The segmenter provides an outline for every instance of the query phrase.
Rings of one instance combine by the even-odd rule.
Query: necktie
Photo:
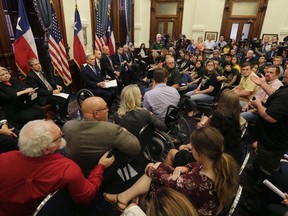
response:
[[[91,67],[96,76],[98,75],[97,72],[96,68],[94,67],[96,66],[93,66]]]
[[[122,57],[119,53],[119,58],[120,62],[124,61],[122,59]]]
[[[45,85],[49,91],[53,91],[54,90],[52,86],[50,84],[45,77],[43,72],[39,72],[40,78]]]

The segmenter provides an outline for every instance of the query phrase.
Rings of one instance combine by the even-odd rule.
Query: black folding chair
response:
[[[74,208],[74,204],[71,197],[70,196],[68,191],[66,188],[62,188],[46,196],[46,197],[38,206],[36,210],[33,215],[34,216],[51,216],[49,215],[58,216],[69,216],[71,215]]]

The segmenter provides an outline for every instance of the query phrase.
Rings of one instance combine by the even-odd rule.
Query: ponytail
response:
[[[222,153],[222,154],[218,161],[216,161],[214,166],[215,180],[215,189],[219,202],[219,208],[217,214],[224,210],[226,205],[231,202],[236,193],[239,181],[239,169],[238,165],[234,159],[229,155],[225,153]]]

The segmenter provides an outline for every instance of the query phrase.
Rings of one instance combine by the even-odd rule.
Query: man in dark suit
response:
[[[134,53],[133,55],[128,46],[129,45],[124,45],[123,48],[123,54],[124,60],[126,60],[129,67],[130,68],[131,68],[133,82],[136,83],[136,78],[139,78],[140,74],[139,75],[140,71],[140,67],[138,63],[137,64],[135,60]]]
[[[134,82],[135,84],[134,76],[135,78],[134,73],[135,73],[133,69],[129,66],[127,60],[124,59],[123,52],[123,48],[124,47],[120,46],[117,48],[117,52],[112,55],[112,61],[114,65],[121,74],[122,76],[123,82],[125,86],[130,84]]]
[[[111,107],[115,93],[114,89],[112,88],[105,88],[105,76],[101,71],[99,67],[100,66],[101,68],[101,63],[99,66],[96,64],[96,60],[100,64],[99,60],[101,59],[101,55],[102,55],[100,51],[95,51],[95,56],[92,54],[87,54],[86,59],[87,64],[82,70],[81,75],[84,85],[84,87],[91,91],[95,96],[99,96],[103,98],[105,100],[109,107]],[[94,57],[96,56],[98,57],[96,58]]]
[[[69,101],[70,100],[56,95],[60,94],[61,93],[62,87],[53,82],[49,82],[45,74],[42,70],[42,67],[38,59],[32,58],[30,58],[28,63],[31,69],[28,74],[26,78],[26,84],[34,88],[38,88],[38,96],[40,105],[44,105],[49,104],[55,105],[56,107],[59,111],[59,116],[55,117],[57,121],[62,124],[65,123],[67,114],[68,114],[67,109]]]
[[[116,70],[110,57],[110,51],[108,46],[103,46],[102,51],[102,55],[100,61],[101,68],[101,72],[105,75],[106,79],[116,79],[118,88],[117,91],[117,95],[121,95],[120,94],[123,88],[123,83],[121,79],[120,78],[120,71],[118,71]]]

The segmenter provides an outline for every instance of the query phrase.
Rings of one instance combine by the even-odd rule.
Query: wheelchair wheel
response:
[[[90,97],[93,97],[94,96],[92,92],[90,90],[86,89],[81,89],[77,94],[77,102],[80,108],[82,107],[82,104],[84,100]]]
[[[182,144],[185,144],[189,143],[189,138],[191,131],[190,127],[188,123],[185,118],[181,115],[179,115],[179,117],[175,125],[169,130],[168,134],[171,138],[174,144],[178,147]]]
[[[156,130],[153,138],[153,142],[147,145],[143,153],[145,158],[153,162],[160,162],[164,161],[170,149],[175,148],[174,145],[174,144],[170,138],[165,132],[159,131]]]

